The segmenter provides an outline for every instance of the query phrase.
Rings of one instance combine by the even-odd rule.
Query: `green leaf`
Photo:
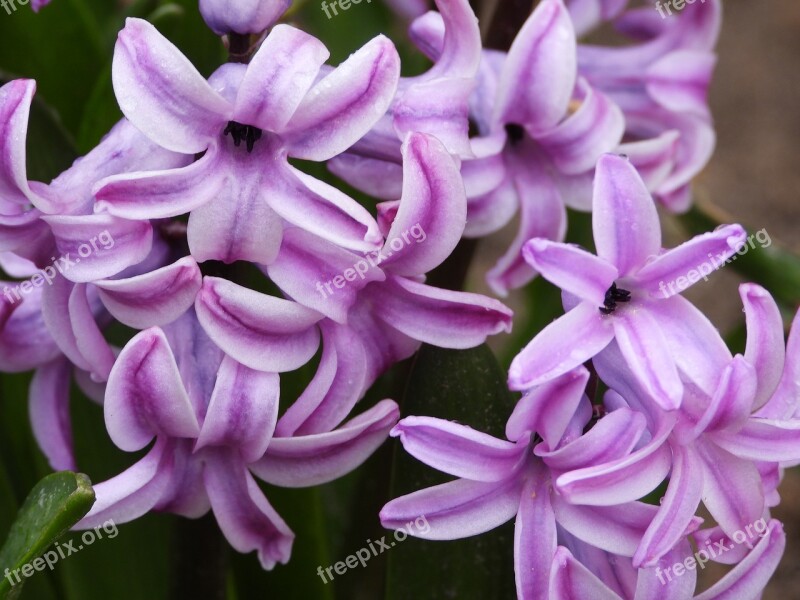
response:
[[[0,569],[4,574],[8,570],[13,572],[30,564],[44,553],[50,545],[56,541],[88,512],[94,502],[95,498],[91,483],[86,475],[66,471],[52,474],[44,478],[34,487],[20,510],[0,553]],[[0,579],[0,598],[17,597],[25,580],[12,587],[11,582],[13,576]]]
[[[468,539],[449,541],[428,541],[409,537],[389,550],[386,598],[393,600],[424,598],[458,598],[462,600],[515,597],[513,561],[513,521],[495,530]],[[485,346],[463,351],[447,350],[424,345],[417,355],[402,406],[403,415],[427,415],[456,421],[504,439],[504,425],[514,406],[515,398],[506,387],[506,374],[500,367],[491,351]],[[397,443],[393,471],[392,498],[453,479],[433,470],[412,458]],[[395,538],[387,535],[387,542]]]

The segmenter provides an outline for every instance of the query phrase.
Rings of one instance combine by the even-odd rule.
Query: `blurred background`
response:
[[[717,152],[696,183],[697,196],[754,232],[765,228],[772,240],[800,254],[800,78],[800,4],[795,0],[773,0],[768,3],[746,0],[727,0],[711,103],[718,134]],[[146,16],[177,44],[206,76],[225,59],[224,49],[199,18],[195,0],[160,1],[56,0],[36,16],[24,5],[10,15],[0,9],[0,79],[29,76],[39,81],[38,103],[33,113],[29,141],[30,178],[48,180],[91,148],[119,117],[110,83],[110,64],[116,32],[123,26],[123,15]],[[152,515],[122,529],[118,538],[88,550],[59,566],[56,574],[71,598],[118,597],[119,581],[125,581],[127,598],[164,598],[170,564],[168,557],[177,551],[214,552],[215,537],[201,535],[194,550],[180,546],[185,524],[169,516]],[[25,399],[29,375],[0,376],[0,536],[5,533],[20,499],[49,468],[30,437]],[[399,43],[405,40],[406,22],[391,11],[384,0],[364,2],[329,20],[316,0],[310,0],[292,18],[331,47],[334,65],[380,31]],[[800,474],[789,470],[781,489],[783,503],[773,513],[786,524],[788,551],[764,598],[795,598],[800,587],[800,492]],[[73,407],[78,455],[89,462],[94,480],[105,479],[134,460],[115,449],[108,440],[84,432],[102,432],[102,410],[82,401]],[[724,332],[734,331],[744,322],[737,287],[742,280],[729,266],[707,283],[698,283],[688,294]],[[284,584],[298,577],[292,566],[277,570],[267,586],[253,556],[233,556],[236,580],[249,581],[275,598],[332,598],[329,591],[290,590]],[[471,290],[488,292],[482,276],[508,246],[514,227],[481,243],[469,278]],[[307,517],[287,520],[301,539],[322,515],[302,513],[308,497],[269,491],[279,511]],[[319,492],[328,514],[344,509],[334,503],[337,497],[362,493],[369,483],[351,477],[338,487],[338,496],[329,487]],[[45,577],[30,581],[22,597],[36,600],[63,597]],[[331,533],[338,541],[331,555],[343,557],[367,538],[362,531],[341,542],[341,531]],[[666,215],[667,245],[679,243],[687,234],[677,219]],[[406,46],[400,46],[407,74],[418,72],[426,64]],[[305,541],[297,545],[296,565],[317,561],[318,551]],[[369,568],[344,579],[345,598],[358,598],[353,577],[368,577]],[[522,292],[511,295],[509,303],[523,313],[527,308]],[[493,0],[501,11],[516,0]],[[230,582],[231,597],[251,597],[238,591]],[[340,513],[341,530],[353,516]],[[715,579],[720,575],[709,567],[703,575]],[[502,356],[507,350],[500,339],[495,348]],[[393,0],[401,8],[412,0]],[[368,464],[361,479],[372,477]],[[301,571],[300,577],[313,578],[313,572]]]

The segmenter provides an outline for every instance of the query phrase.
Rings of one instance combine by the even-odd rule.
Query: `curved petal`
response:
[[[673,464],[666,493],[655,516],[641,537],[632,562],[635,567],[652,567],[657,565],[660,558],[667,554],[680,540],[685,534],[699,506],[704,486],[704,477],[702,461],[696,455],[693,448],[673,445]]]
[[[203,477],[211,506],[221,530],[232,547],[243,554],[256,550],[263,569],[270,570],[279,562],[285,565],[290,558],[294,535],[287,525],[270,504],[242,461],[230,450],[213,452],[208,455]]]
[[[786,538],[782,525],[777,520],[772,520],[766,534],[746,557],[720,580],[703,593],[695,597],[695,600],[739,600],[743,598],[756,598],[760,596],[779,564],[785,548]]]
[[[31,293],[23,297],[22,301],[15,301],[5,324],[0,330],[0,370],[13,373],[26,371],[37,368],[57,358],[61,352],[52,335],[43,316],[43,297],[42,288],[34,288]],[[5,282],[0,282],[4,289],[4,304],[9,300],[5,295]]]
[[[158,441],[146,455],[132,466],[118,475],[100,483],[93,484],[96,499],[90,511],[75,525],[74,529],[92,529],[112,519],[117,525],[134,520],[150,511],[161,499],[169,487],[174,470],[173,449],[169,443]]]
[[[409,534],[427,539],[438,540],[462,539],[489,531],[507,522],[518,512],[523,480],[517,476],[501,482],[476,482],[460,479],[425,489],[394,499],[384,506],[380,513],[381,524],[387,529],[398,529],[421,516],[425,517],[430,526],[427,532],[413,531]]]
[[[323,341],[323,351],[319,366],[313,379],[300,396],[283,414],[277,425],[276,436],[287,437],[327,432],[341,423],[361,398],[368,384],[368,361],[365,347],[357,333],[350,327],[322,321],[320,325]]]
[[[189,165],[173,169],[126,173],[112,176],[99,181],[94,188],[95,203],[94,210],[98,213],[106,212],[117,217],[139,220],[165,218],[177,216],[190,212],[208,202],[217,196],[225,181],[221,174],[223,162],[218,144],[211,144],[203,156]]]
[[[655,316],[648,309],[631,307],[616,312],[612,321],[617,344],[628,366],[651,398],[665,410],[674,410],[680,406],[683,395],[683,387],[675,361],[669,351],[664,334]]]
[[[712,438],[715,444],[738,458],[754,461],[775,462],[794,462],[800,460],[800,420],[796,419],[786,420],[779,420],[756,418],[751,418],[740,430],[714,433]]]
[[[25,206],[36,199],[28,184],[26,162],[26,141],[30,108],[36,89],[36,82],[32,80],[19,79],[10,82],[0,87],[0,158],[0,214],[6,215],[13,205]]]
[[[222,279],[205,277],[195,304],[198,319],[209,337],[224,351],[239,362],[253,369],[269,372],[281,372],[293,370],[308,362],[315,353],[319,343],[319,333],[315,325],[322,317],[319,313],[290,301],[269,296],[253,291]]]
[[[421,77],[429,79],[437,77],[464,77],[471,78],[476,74],[481,58],[481,42],[479,24],[468,0],[437,0],[436,5],[443,27],[443,37],[434,59],[435,65]]]
[[[130,452],[142,449],[157,435],[195,438],[201,431],[186,390],[181,380],[175,358],[163,332],[156,327],[137,334],[122,350],[111,372],[107,387],[104,409],[106,426],[110,437],[119,448]]]
[[[98,294],[104,305],[117,320],[131,327],[138,329],[165,325],[175,320],[193,305],[197,292],[201,289],[202,275],[198,266],[192,257],[185,257],[172,264],[139,276],[124,279],[99,281],[94,284],[98,289]]]
[[[68,304],[70,326],[74,336],[77,349],[90,366],[89,370],[93,378],[99,381],[107,381],[115,360],[115,356],[109,344],[105,339],[97,323],[94,310],[90,303],[88,284],[76,284],[72,290]]]
[[[405,451],[432,468],[454,476],[476,481],[498,481],[509,477],[526,454],[527,443],[518,444],[498,439],[464,425],[436,418],[411,416],[403,419],[391,431],[392,437],[399,437]]]
[[[348,251],[298,228],[290,228],[285,231],[280,251],[275,261],[266,268],[269,276],[281,290],[291,298],[339,323],[347,323],[349,311],[358,300],[362,290],[373,281],[384,281],[386,277],[379,265],[381,261],[369,256],[362,256]]]
[[[577,561],[565,547],[559,547],[554,557],[550,578],[549,600],[576,600],[585,598],[595,600],[621,600],[619,596],[608,587],[581,563]]]
[[[466,222],[467,208],[466,197],[458,166],[442,144],[436,138],[423,134],[410,134],[403,145],[404,187],[398,211],[387,237],[382,253],[386,257],[382,262],[383,267],[398,275],[413,276],[426,273],[440,264],[452,253],[462,236]]]
[[[613,265],[573,244],[565,244],[541,238],[536,238],[527,242],[522,250],[525,260],[547,280],[567,292],[600,307],[604,305],[606,293],[617,278],[619,272]]]
[[[583,78],[579,78],[577,87],[580,105],[576,111],[555,127],[537,135],[536,140],[549,154],[560,171],[566,174],[579,174],[593,169],[600,156],[615,149],[622,139],[625,128],[625,121],[621,109],[605,95],[591,87]]]
[[[509,440],[516,441],[520,440],[526,432],[534,432],[540,435],[550,448],[555,448],[559,444],[583,397],[590,375],[587,369],[581,365],[569,372],[527,392],[516,405],[513,412],[506,425],[506,435]]]
[[[256,461],[264,455],[271,440],[277,421],[280,391],[279,376],[273,373],[265,373],[249,369],[229,357],[225,357],[218,372],[215,386],[196,445],[195,451],[208,446],[228,446],[238,449],[243,459],[248,463]]]
[[[290,156],[297,158],[322,162],[340,154],[364,136],[389,107],[396,91],[400,73],[400,60],[393,43],[385,36],[378,36],[368,43],[315,85],[304,98],[284,130],[280,132],[288,147]]]
[[[472,239],[481,238],[496,232],[508,224],[517,212],[518,206],[518,197],[514,184],[506,179],[500,186],[484,195],[468,199],[467,210],[467,223],[462,237]],[[469,175],[464,170],[469,163],[465,161],[462,165],[462,174],[465,178],[465,183],[469,186],[468,179]]]
[[[783,334],[783,321],[776,302],[767,290],[757,284],[745,283],[738,288],[744,307],[747,330],[747,340],[744,358],[756,369],[757,387],[753,404],[753,410],[757,410],[768,401],[777,388],[781,378],[786,355]]]
[[[236,122],[249,124],[268,131],[282,131],[313,84],[321,67],[330,55],[324,44],[312,36],[288,25],[280,24],[273,28],[251,60],[237,93],[234,114]],[[235,12],[241,10],[238,6],[230,9]]]
[[[85,283],[114,276],[130,266],[137,264],[145,259],[151,250],[153,242],[153,230],[151,224],[145,221],[132,221],[104,214],[81,216],[50,216],[42,218],[51,226],[60,255],[56,264],[63,277],[77,283]]]
[[[708,90],[717,58],[712,52],[685,50],[676,50],[664,56],[649,67],[646,74],[646,88],[648,95],[667,110],[678,113],[693,112],[706,117],[709,113],[708,102]]]
[[[178,152],[193,154],[204,151],[221,132],[232,112],[232,106],[221,96],[217,94],[183,54],[148,22],[141,19],[128,18],[116,44],[112,68],[112,81],[120,108],[127,118],[148,137],[163,147]]]
[[[495,119],[501,122],[522,125],[535,137],[536,133],[554,126],[564,117],[575,86],[577,69],[577,56],[575,33],[568,11],[560,0],[544,0],[537,7],[516,36],[502,70],[495,110]]]
[[[253,473],[268,483],[290,488],[314,486],[329,482],[350,472],[363,463],[387,439],[389,431],[397,421],[400,412],[395,402],[388,400],[383,400],[367,411],[359,415],[332,432],[297,436],[285,438],[273,438],[264,457],[249,466]]]
[[[720,267],[745,243],[747,235],[744,229],[738,225],[728,225],[702,235],[697,236],[675,248],[666,251],[652,260],[635,275],[635,282],[653,298],[666,298],[682,292],[702,278],[707,280],[707,276]]]
[[[750,415],[756,388],[756,379],[754,369],[741,355],[737,355],[722,373],[718,387],[708,406],[706,411],[695,427],[695,434],[724,430],[738,431],[745,423]]]
[[[608,154],[599,159],[596,169],[593,194],[593,213],[592,217],[594,237],[598,256],[615,265],[622,276],[627,276],[643,266],[650,258],[659,254],[661,250],[661,234],[659,218],[653,201],[643,181],[631,163],[624,157]]]
[[[271,0],[267,2],[260,0],[200,0],[199,5],[201,14],[205,22],[217,35],[221,36],[232,33],[245,34],[260,34],[276,22],[291,6],[291,0]]]
[[[461,349],[474,347],[484,342],[488,336],[511,331],[512,312],[502,303],[481,295],[464,292],[456,292],[432,287],[410,279],[392,276],[383,283],[374,285],[371,290],[372,299],[381,309],[377,317],[411,338],[445,348]]]
[[[67,470],[76,471],[77,467],[74,456],[71,421],[69,407],[72,366],[64,357],[45,365],[37,370],[31,382],[29,393],[29,413],[33,434],[40,448],[47,458],[52,469],[56,471]]]
[[[514,359],[509,370],[509,386],[514,390],[524,390],[543,383],[564,374],[589,360],[609,344],[614,337],[614,329],[610,320],[599,311],[597,307],[589,303],[584,302],[546,326]],[[576,345],[575,339],[580,339],[581,343]]]
[[[541,597],[548,584],[552,560],[556,551],[557,539],[556,519],[551,501],[551,491],[542,469],[530,476],[526,481],[521,494],[518,512],[515,523],[514,562],[517,596],[521,599],[530,600]]]

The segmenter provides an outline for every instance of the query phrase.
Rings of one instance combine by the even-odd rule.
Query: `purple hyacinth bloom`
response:
[[[622,600],[631,598],[635,600],[715,600],[759,597],[777,568],[785,550],[786,536],[781,523],[773,519],[768,523],[763,536],[726,575],[709,588],[698,594],[694,594],[697,575],[695,569],[687,569],[679,576],[666,570],[693,557],[689,544],[685,542],[669,554],[658,568],[635,571],[619,557],[613,557],[613,563],[605,556],[593,561],[594,552],[579,560],[566,547],[558,547],[554,557],[549,584],[548,600]]]
[[[138,334],[123,348],[109,379],[104,405],[106,426],[113,442],[123,450],[131,452],[142,450],[155,438],[155,444],[141,460],[121,474],[94,486],[97,499],[91,510],[76,526],[80,529],[96,527],[110,518],[119,523],[130,521],[152,510],[167,511],[195,519],[212,510],[227,540],[240,552],[256,551],[264,569],[289,560],[294,534],[267,501],[255,480],[253,474],[272,484],[290,488],[318,485],[334,479],[357,467],[385,440],[399,413],[395,403],[387,399],[333,431],[284,439],[273,436],[278,414],[279,375],[251,369],[224,354],[203,330],[194,314],[190,312],[163,329],[153,327]],[[283,318],[290,319],[290,301],[274,299],[282,305]]]
[[[231,33],[244,34],[259,34],[265,31],[276,22],[291,5],[291,0],[199,0],[200,13],[208,26],[218,35],[223,35]]]
[[[364,251],[378,248],[381,238],[368,212],[345,194],[289,165],[287,158],[324,161],[344,151],[364,135],[385,112],[393,98],[399,76],[399,59],[393,44],[383,36],[376,37],[336,69],[317,79],[329,52],[316,38],[283,24],[274,28],[248,65],[226,64],[207,82],[169,41],[147,22],[130,18],[118,39],[113,67],[114,88],[124,114],[150,139],[168,149],[191,154],[204,153],[200,159],[185,168],[111,178],[98,184],[96,210],[133,219],[168,218],[191,212],[188,234],[191,253],[197,260],[248,261],[269,265],[279,252],[284,221],[348,248]]]
[[[678,408],[684,388],[679,377],[675,356],[660,325],[661,313],[670,310],[680,292],[721,265],[741,247],[745,240],[746,233],[739,225],[729,225],[696,237],[672,250],[662,250],[660,225],[655,205],[642,180],[628,160],[614,155],[605,155],[597,164],[593,197],[593,228],[597,257],[576,246],[539,239],[530,240],[524,247],[525,258],[546,279],[563,289],[570,310],[539,333],[515,359],[510,369],[509,382],[512,389],[522,390],[541,383],[570,370],[595,356],[615,339],[628,366],[652,399],[668,410]]]
[[[50,0],[31,0],[31,6],[34,12],[37,12],[42,8],[47,5],[52,1]]]
[[[432,540],[457,539],[479,534],[497,527],[515,516],[515,567],[518,597],[525,599],[546,599],[552,561],[556,551],[557,537],[563,538],[564,532],[606,552],[631,557],[658,507],[638,502],[618,503],[610,496],[604,506],[581,506],[568,503],[550,484],[559,474],[592,465],[623,459],[637,446],[646,430],[645,416],[627,408],[617,409],[596,421],[587,433],[583,433],[592,418],[591,404],[583,393],[590,374],[581,367],[530,392],[517,406],[506,427],[508,441],[500,440],[459,424],[427,417],[406,417],[392,430],[391,435],[400,438],[406,451],[425,463],[459,479],[392,500],[381,510],[381,521],[386,528],[398,528],[410,519],[424,515],[430,525],[430,531],[411,533]],[[698,521],[693,521],[684,531],[688,533],[697,529]],[[540,431],[542,437],[535,436],[532,431]]]

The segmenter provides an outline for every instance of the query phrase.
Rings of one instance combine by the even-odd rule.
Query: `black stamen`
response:
[[[631,292],[622,288],[618,288],[614,282],[605,294],[604,301],[604,306],[599,308],[601,313],[607,315],[612,313],[616,310],[618,302],[629,302],[631,299]]]
[[[521,125],[515,124],[508,124],[504,127],[507,133],[510,141],[512,145],[516,145],[524,139],[525,135],[525,129]]]
[[[262,131],[254,126],[242,124],[234,121],[229,121],[222,135],[231,135],[235,146],[240,147],[242,141],[245,141],[248,153],[251,153],[256,143],[262,136]]]

